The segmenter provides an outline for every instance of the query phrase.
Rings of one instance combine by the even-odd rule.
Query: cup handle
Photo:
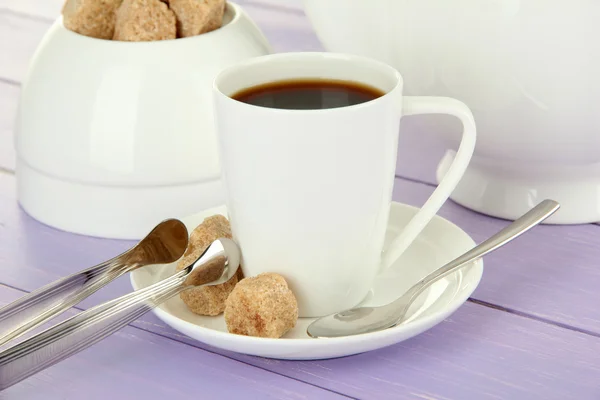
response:
[[[461,142],[455,158],[453,162],[442,180],[424,205],[392,242],[382,257],[382,272],[390,267],[409,246],[444,204],[461,179],[471,159],[474,150],[476,139],[476,128],[473,116],[469,108],[463,103],[455,99],[443,97],[430,97],[404,96],[403,101],[403,116],[426,114],[446,114],[454,116],[461,120],[463,127],[463,132]]]

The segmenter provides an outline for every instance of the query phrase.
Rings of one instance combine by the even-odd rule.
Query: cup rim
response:
[[[127,46],[131,47],[156,46],[166,46],[175,43],[189,42],[195,40],[203,40],[200,38],[208,38],[223,34],[240,21],[243,13],[242,8],[237,4],[227,1],[225,13],[229,10],[232,14],[231,20],[226,24],[215,30],[190,37],[150,41],[123,41],[108,39],[103,39],[84,35],[69,29],[64,25],[64,18],[62,12],[55,23],[65,30],[67,34],[72,36],[81,40],[93,41],[99,43],[106,43],[111,46]]]
[[[255,109],[259,109],[265,112],[303,113],[309,114],[313,113],[342,112],[373,106],[395,95],[398,90],[402,91],[404,82],[402,76],[399,71],[390,65],[381,61],[371,58],[352,54],[332,52],[290,52],[270,54],[251,58],[226,67],[219,72],[213,81],[213,92],[219,96],[242,107],[249,107]],[[353,61],[372,64],[383,70],[387,70],[397,80],[391,89],[386,91],[383,95],[371,100],[361,103],[342,107],[319,109],[293,109],[271,108],[245,103],[235,99],[223,92],[220,88],[221,81],[225,75],[232,73],[236,70],[275,60],[289,58],[302,58],[305,57],[321,57],[329,59],[335,59],[351,62]],[[364,83],[366,82],[358,80],[355,82]],[[298,80],[304,77],[298,76]]]

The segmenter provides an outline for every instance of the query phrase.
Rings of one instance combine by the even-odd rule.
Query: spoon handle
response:
[[[560,208],[560,204],[552,200],[544,200],[535,207],[525,214],[485,241],[431,273],[416,284],[409,290],[411,302],[424,290],[435,282],[469,263],[486,255],[518,237],[543,221],[555,212]]]
[[[0,309],[0,346],[38,326],[71,307],[101,288],[118,276],[122,266],[118,257],[56,281],[20,298]]]
[[[3,390],[44,369],[94,344],[117,331],[169,298],[180,292],[185,288],[184,281],[189,271],[183,270],[172,276],[151,286],[97,306],[74,316],[46,330],[39,334],[0,353],[0,390]]]

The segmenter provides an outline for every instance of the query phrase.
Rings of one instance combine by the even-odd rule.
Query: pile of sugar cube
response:
[[[122,41],[151,41],[181,38],[193,36],[214,30],[221,27],[225,6],[225,0],[66,0],[63,9],[63,22],[65,27],[70,30],[86,36],[102,39]]]

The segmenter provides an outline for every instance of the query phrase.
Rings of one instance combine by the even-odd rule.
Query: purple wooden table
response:
[[[600,225],[584,225],[567,227],[544,226],[486,259],[486,270],[480,286],[466,305],[437,327],[409,341],[374,352],[341,359],[313,362],[278,361],[220,351],[182,336],[151,315],[147,315],[106,340],[1,393],[0,399],[67,399],[144,398],[148,399],[221,398],[251,398],[472,399],[600,399]],[[41,38],[59,12],[62,0],[0,0],[0,305],[51,281],[113,256],[130,246],[130,242],[94,239],[54,230],[31,219],[17,206],[14,174],[13,123],[20,87],[29,60]],[[429,134],[406,124],[402,133],[394,199],[414,205],[420,205],[433,190],[435,166],[446,149]],[[279,51],[322,49],[301,9],[300,0],[246,0],[240,2]],[[507,223],[479,215],[450,202],[441,210],[441,215],[462,227],[479,242]],[[130,291],[128,280],[122,278],[79,305],[80,310]]]

